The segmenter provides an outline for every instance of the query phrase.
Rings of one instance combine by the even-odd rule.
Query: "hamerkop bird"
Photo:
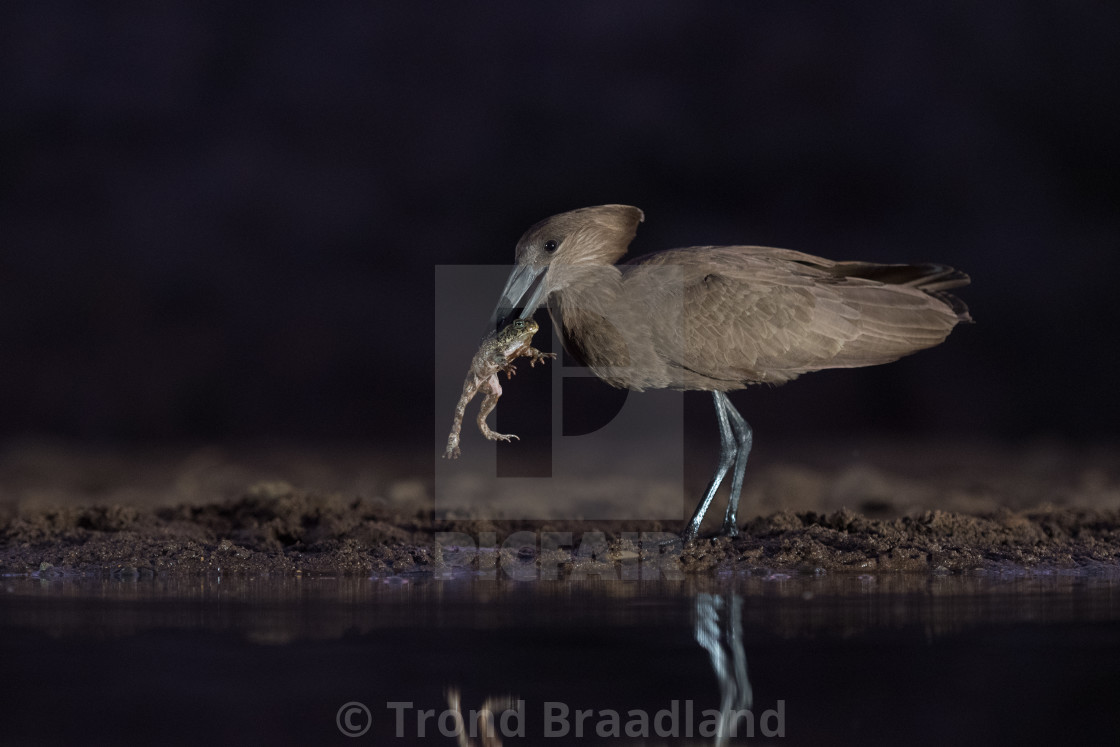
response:
[[[705,514],[730,467],[735,466],[721,534],[737,535],[737,513],[745,468],[752,442],[752,430],[725,394],[757,383],[780,384],[812,371],[878,365],[941,343],[958,323],[971,320],[965,304],[945,291],[967,285],[969,276],[941,264],[889,265],[860,262],[838,262],[786,249],[751,246],[694,247],[661,251],[617,266],[645,215],[637,207],[605,204],[556,215],[531,227],[516,245],[516,262],[490,323],[500,329],[516,314],[527,319],[545,302],[566,351],[612,386],[634,390],[665,388],[712,391],[722,439],[718,467],[682,537],[688,542],[696,537]]]

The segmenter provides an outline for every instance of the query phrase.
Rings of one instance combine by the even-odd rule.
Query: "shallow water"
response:
[[[0,654],[4,675],[4,743],[239,742],[390,743],[455,744],[456,713],[448,707],[448,692],[460,692],[462,712],[508,697],[511,708],[494,725],[506,744],[698,744],[776,742],[796,744],[1117,743],[1120,676],[1120,574],[1053,572],[963,575],[755,575],[672,581],[519,582],[471,577],[398,577],[137,579],[0,577]],[[717,735],[737,710],[736,735]]]

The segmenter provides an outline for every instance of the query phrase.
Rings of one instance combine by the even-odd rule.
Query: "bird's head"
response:
[[[532,226],[518,242],[515,256],[516,264],[510,275],[491,320],[492,329],[502,329],[513,318],[530,318],[551,292],[563,286],[566,273],[558,270],[578,266],[608,266],[614,264],[625,252],[644,216],[639,208],[623,205],[603,205],[575,210],[550,217]]]

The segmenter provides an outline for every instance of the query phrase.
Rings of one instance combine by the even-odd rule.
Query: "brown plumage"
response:
[[[669,388],[713,391],[723,439],[720,467],[684,536],[694,537],[712,496],[733,461],[736,466],[724,531],[735,534],[735,511],[752,434],[723,393],[757,383],[781,384],[810,371],[877,365],[941,343],[958,323],[971,320],[966,306],[946,291],[969,284],[969,276],[942,265],[887,265],[859,262],[838,262],[790,250],[754,246],[700,247],[666,250],[618,265],[644,216],[637,207],[606,204],[557,215],[530,227],[516,246],[516,265],[492,321],[501,327],[516,307],[526,318],[545,302],[566,349],[607,383],[629,389]]]

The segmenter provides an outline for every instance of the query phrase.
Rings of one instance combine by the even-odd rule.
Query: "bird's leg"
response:
[[[733,434],[729,421],[728,410],[734,410],[725,394],[721,392],[713,392],[721,440],[719,463],[705,494],[697,507],[696,511],[681,536],[686,543],[695,539],[705,514],[730,466],[735,460],[738,449],[738,443]]]
[[[724,522],[720,533],[734,537],[738,535],[737,512],[741,494],[747,460],[751,450],[753,441],[753,432],[749,425],[724,394],[725,405],[737,443],[737,452],[729,497]]]

